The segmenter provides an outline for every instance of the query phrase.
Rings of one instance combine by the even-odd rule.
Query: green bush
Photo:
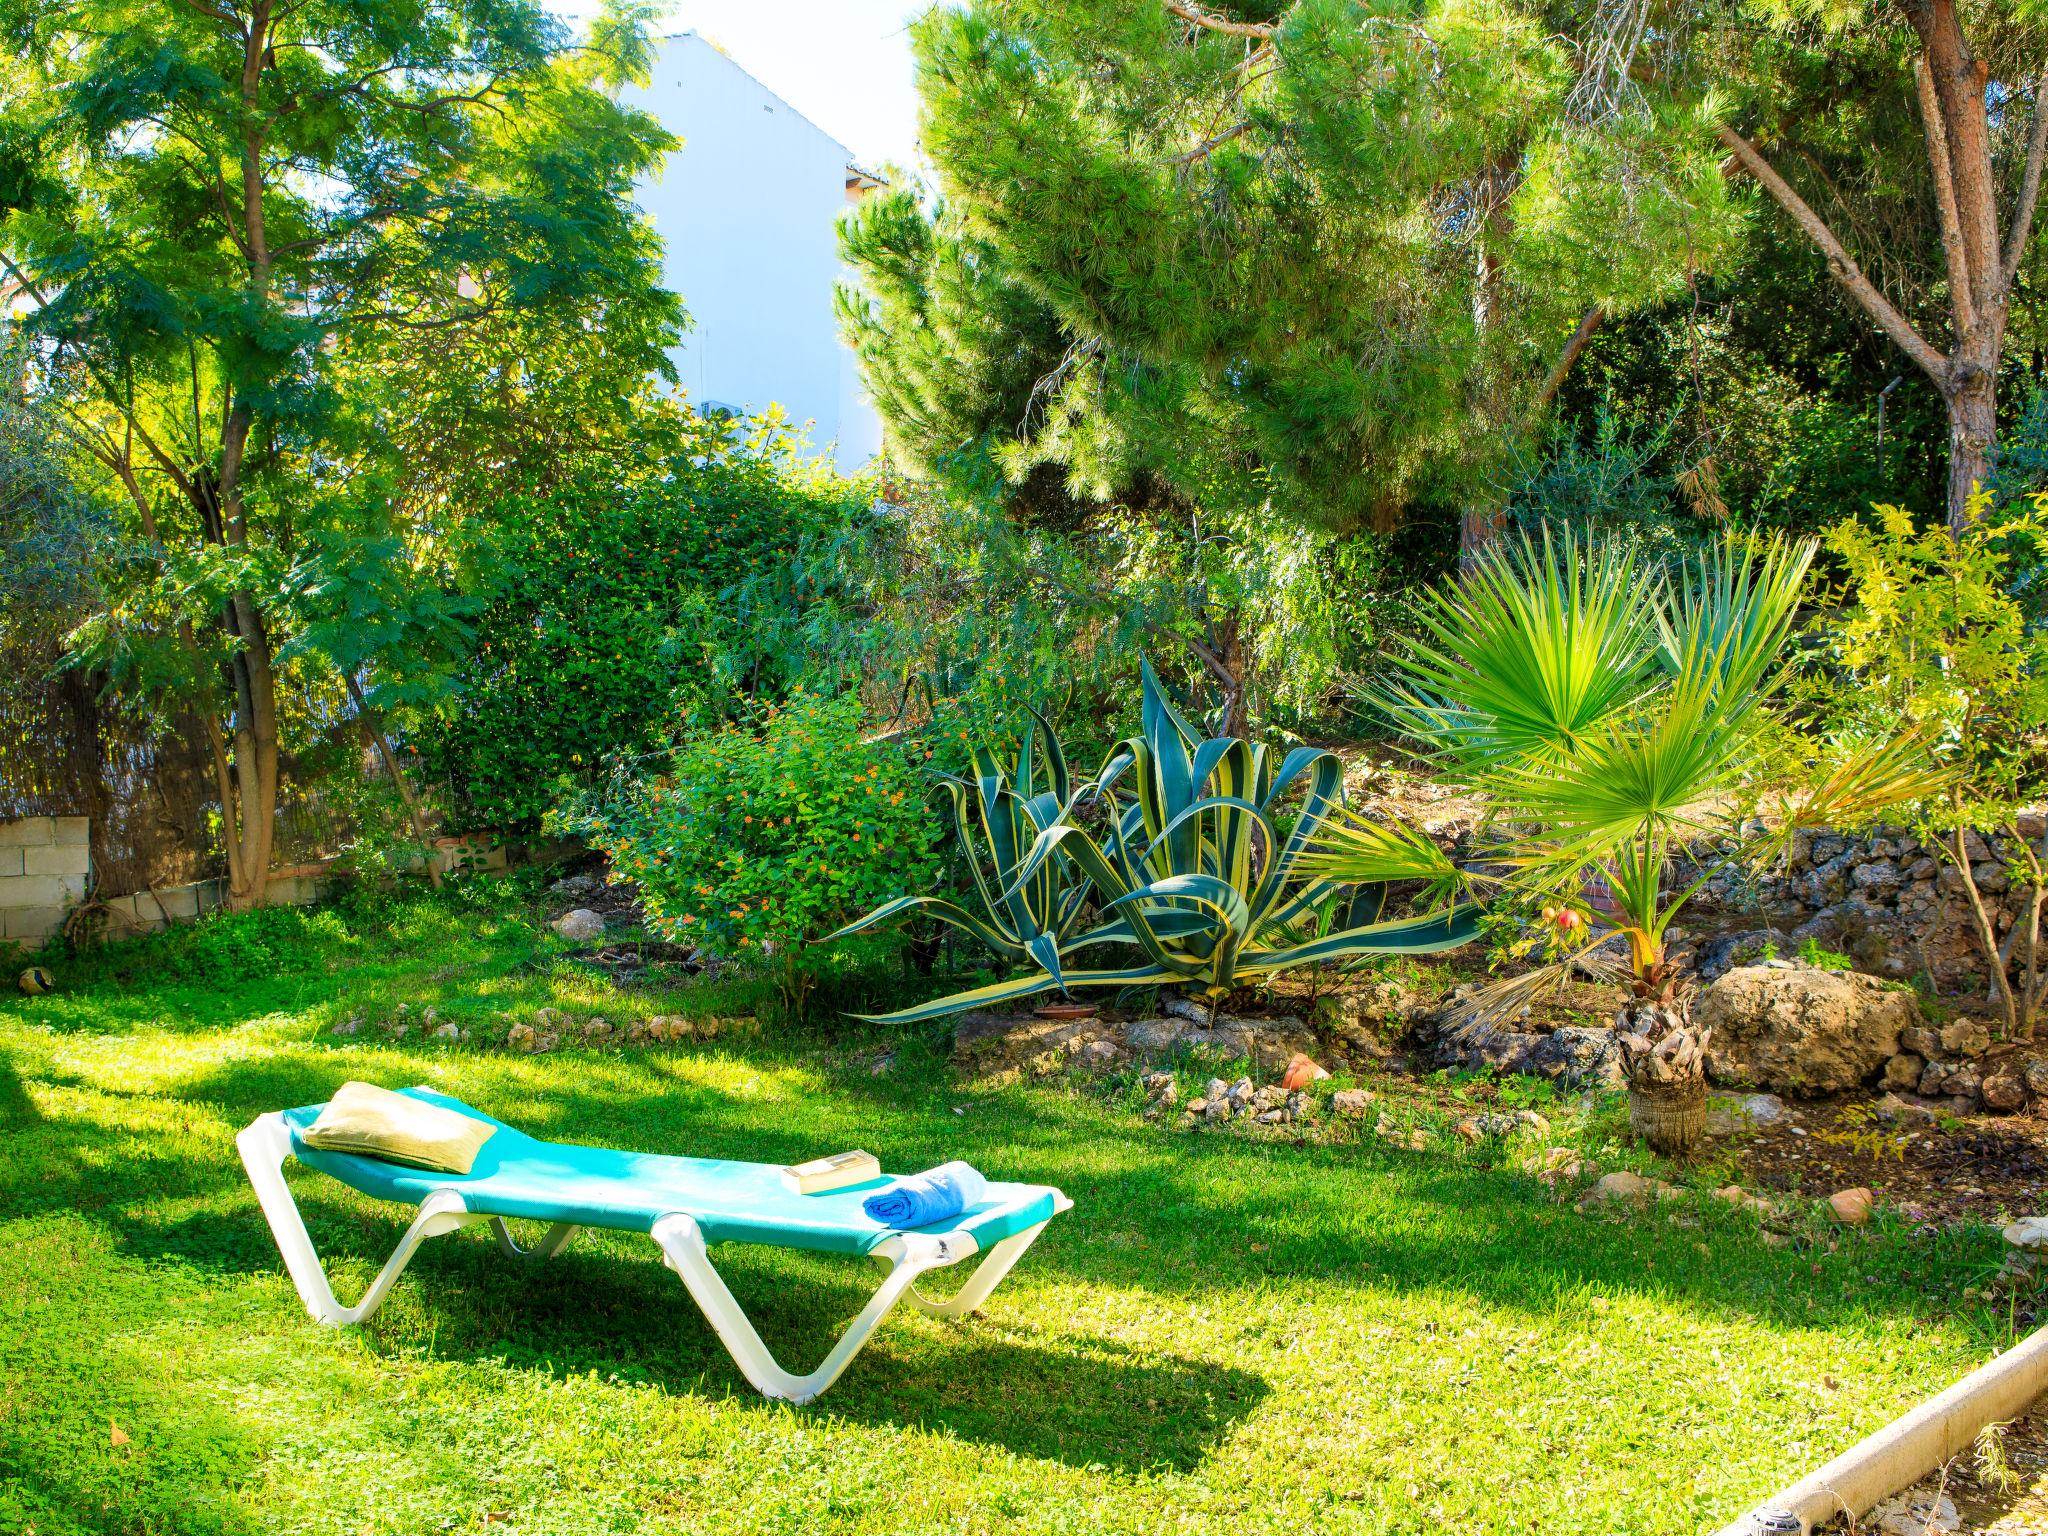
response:
[[[419,732],[413,744],[426,779],[449,788],[454,829],[530,827],[562,792],[563,781],[589,784],[610,755],[649,751],[680,707],[723,716],[734,681],[772,690],[789,681],[747,649],[762,604],[790,614],[802,608],[787,568],[797,539],[841,524],[867,497],[861,487],[797,459],[771,425],[756,440],[733,448],[717,438],[644,442],[619,462],[585,463],[548,489],[507,496],[487,513],[497,594],[477,618],[471,654],[461,670],[452,714]]]
[[[328,904],[320,907],[277,906],[238,912],[217,911],[188,924],[176,924],[157,932],[77,948],[61,942],[47,953],[47,962],[58,967],[67,986],[89,978],[113,978],[128,984],[172,980],[188,985],[229,988],[267,977],[304,974],[319,969],[332,954],[356,942],[355,927],[344,910]]]
[[[928,815],[921,769],[927,750],[862,739],[860,705],[851,695],[829,699],[797,688],[783,704],[761,704],[740,724],[684,731],[658,776],[642,777],[623,767],[602,799],[550,819],[551,825],[582,834],[609,856],[616,872],[639,882],[647,922],[658,931],[723,956],[759,962],[771,972],[788,1006],[798,1013],[819,976],[843,952],[811,943],[936,871],[936,821]]]

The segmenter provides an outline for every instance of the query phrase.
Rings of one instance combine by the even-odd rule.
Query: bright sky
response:
[[[932,0],[731,0],[715,5],[702,0],[675,0],[661,33],[696,31],[721,47],[736,63],[853,152],[856,161],[869,166],[887,161],[922,169],[915,147],[917,108],[907,23],[928,8]],[[549,0],[558,13],[579,22],[597,11],[595,0]]]

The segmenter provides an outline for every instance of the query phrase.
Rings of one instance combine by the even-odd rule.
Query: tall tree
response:
[[[927,145],[962,236],[994,249],[1013,278],[1050,309],[1075,342],[1035,392],[1054,412],[1103,389],[1105,375],[1132,368],[1180,386],[1183,420],[1243,436],[1274,483],[1304,514],[1331,526],[1396,520],[1420,498],[1462,506],[1466,546],[1484,544],[1495,523],[1498,451],[1541,410],[1601,317],[1662,297],[1723,248],[1737,224],[1706,122],[1676,95],[1616,113],[1583,87],[1600,79],[1561,32],[1597,33],[1593,16],[1561,17],[1507,0],[1426,0],[1391,8],[1334,0],[1214,7],[1177,0],[977,0],[963,9],[935,9],[916,28]]]
[[[210,738],[233,905],[260,903],[271,859],[278,789],[281,651],[291,638],[294,594],[327,589],[292,575],[306,551],[345,567],[351,537],[383,549],[407,531],[345,494],[337,445],[349,415],[337,371],[345,358],[391,333],[450,334],[512,312],[562,312],[571,324],[603,325],[610,307],[648,315],[646,365],[680,312],[655,286],[653,235],[633,215],[631,181],[672,142],[651,119],[620,107],[604,87],[646,68],[645,11],[636,0],[602,15],[581,48],[536,0],[0,0],[0,27],[13,45],[0,65],[0,272],[29,296],[40,367],[77,385],[76,431],[129,497],[135,544],[79,648],[124,679],[191,705]]]
[[[2042,87],[2048,82],[2048,32],[2011,5],[1991,2],[1966,11],[1953,0],[1902,0],[1816,19],[1772,5],[1674,19],[1701,44],[1690,52],[1701,90],[1739,87],[1745,104],[1716,136],[1827,262],[1829,273],[1858,308],[1932,383],[1946,407],[1949,441],[1947,514],[1955,528],[1969,519],[1971,489],[1984,480],[1997,437],[1997,387],[2016,287],[2028,256],[2048,139]],[[1919,203],[1927,217],[1900,217],[1900,202]]]

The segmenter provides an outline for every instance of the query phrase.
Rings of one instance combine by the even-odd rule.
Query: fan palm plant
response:
[[[1708,878],[1735,861],[1763,857],[1803,826],[1854,821],[1934,787],[1910,739],[1891,743],[1845,762],[1801,798],[1779,797],[1774,831],[1731,823],[1719,808],[1746,782],[1771,702],[1784,682],[1796,608],[1814,552],[1811,543],[1728,541],[1669,579],[1616,546],[1584,548],[1568,536],[1496,545],[1461,588],[1433,593],[1423,617],[1425,635],[1385,707],[1446,771],[1481,789],[1490,804],[1477,861],[1493,884],[1545,902],[1562,936],[1586,939],[1556,964],[1479,991],[1471,1007],[1505,1013],[1574,966],[1595,966],[1617,935],[1626,943],[1629,996],[1617,1021],[1635,1128],[1660,1150],[1684,1151],[1705,1122],[1705,1033],[1693,1027],[1687,987],[1666,946],[1671,923]],[[1385,867],[1384,835],[1338,820],[1305,862],[1318,875],[1337,879]],[[1665,890],[1674,858],[1717,832],[1723,852],[1678,891]],[[1582,894],[1590,882],[1604,882],[1611,899],[1604,923],[1587,921]]]
[[[1082,931],[1028,948],[1035,972],[884,1016],[889,1022],[909,1022],[1062,990],[1165,982],[1184,986],[1216,1005],[1236,987],[1296,966],[1384,953],[1429,954],[1457,947],[1477,935],[1477,910],[1443,884],[1444,903],[1420,916],[1378,922],[1383,883],[1430,845],[1418,835],[1384,829],[1372,873],[1340,880],[1306,874],[1300,862],[1342,803],[1342,762],[1328,751],[1298,747],[1276,766],[1267,748],[1232,736],[1204,739],[1171,704],[1152,669],[1145,665],[1140,733],[1114,748],[1096,779],[1075,787],[1058,817],[1045,826],[998,896],[1006,900],[1060,866],[1091,895],[1097,922]],[[1143,957],[1137,964],[1111,969],[1069,969],[1066,957],[1096,946],[1132,947]],[[1356,881],[1369,886],[1349,907],[1355,925],[1317,936],[1313,917]],[[946,916],[931,897],[904,897],[862,920],[861,927],[917,905]],[[1092,805],[1099,811],[1099,835],[1082,813]],[[1298,787],[1301,801],[1289,811],[1286,798]]]

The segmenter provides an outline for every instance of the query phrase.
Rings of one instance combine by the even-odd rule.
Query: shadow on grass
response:
[[[1135,1472],[1194,1470],[1271,1391],[1257,1373],[1066,1331],[1045,1343],[1018,1336],[1007,1320],[926,1321],[905,1306],[892,1313],[827,1397],[806,1411],[882,1427],[915,1424],[1032,1458]],[[390,1306],[362,1326],[371,1349],[397,1357],[430,1348],[435,1358],[542,1370],[564,1379],[592,1373],[765,1407],[653,1244],[640,1234],[586,1234],[553,1261],[525,1263],[505,1259],[479,1230],[424,1244]],[[713,1257],[743,1308],[779,1359],[801,1371],[820,1361],[884,1275],[879,1265],[723,1244]],[[318,1180],[303,1180],[296,1192],[309,1230],[340,1295],[352,1301],[395,1244],[405,1223],[394,1207],[353,1207]],[[205,1211],[156,1226],[125,1222],[117,1240],[132,1255],[228,1272],[260,1271],[276,1260],[265,1230],[254,1217]]]
[[[1042,1344],[983,1317],[956,1323],[922,1319],[905,1306],[892,1315],[827,1395],[804,1412],[879,1426],[916,1425],[1078,1468],[1101,1464],[1127,1472],[1194,1469],[1270,1392],[1256,1373],[1070,1333]],[[445,1252],[435,1275],[434,1348],[439,1358],[493,1359],[568,1375],[593,1370],[656,1383],[667,1389],[760,1401],[649,1241],[634,1236],[603,1251],[568,1252],[546,1265],[510,1266],[481,1242]],[[713,1251],[721,1272],[771,1350],[792,1369],[810,1369],[824,1355],[882,1278],[881,1266],[725,1246]],[[405,1343],[402,1319],[380,1348]]]
[[[1146,1292],[1162,1304],[1281,1281],[1392,1292],[1462,1293],[1487,1306],[1547,1314],[1575,1291],[1625,1287],[1707,1318],[1765,1317],[1777,1326],[1866,1328],[1875,1313],[1925,1320],[1947,1313],[1959,1279],[1984,1261],[1978,1236],[1949,1234],[1920,1244],[1880,1233],[1833,1252],[1778,1254],[1747,1232],[1723,1231],[1710,1254],[1694,1250],[1704,1233],[1665,1220],[1593,1221],[1550,1199],[1526,1176],[1372,1145],[1312,1146],[1162,1133],[1089,1100],[1042,1089],[980,1096],[957,1117],[942,1078],[833,1080],[798,1103],[747,1098],[679,1056],[445,1056],[293,1045],[214,1062],[182,1080],[161,1104],[217,1107],[231,1129],[268,1110],[322,1100],[349,1077],[441,1082],[478,1105],[546,1136],[779,1163],[858,1143],[902,1168],[962,1155],[1002,1174],[1060,1183],[1075,1200],[993,1304],[999,1318],[1020,1284],[1043,1298],[1052,1279]],[[1123,1357],[1064,1333],[1050,1346],[894,1323],[825,1402],[846,1417],[931,1422],[1032,1455],[1124,1466],[1186,1466],[1265,1390],[1257,1377],[1148,1351]],[[630,1372],[686,1390],[748,1391],[681,1287],[642,1238],[608,1238],[535,1270],[510,1265],[470,1234],[425,1247],[401,1293],[431,1313],[436,1351]],[[224,1272],[277,1272],[278,1258],[228,1141],[209,1118],[202,1136],[172,1131],[178,1109],[159,1132],[77,1118],[10,1125],[28,1156],[0,1159],[0,1208],[89,1210],[131,1253]],[[778,1256],[718,1257],[773,1348],[800,1367],[816,1360],[873,1287],[867,1269],[794,1270]],[[384,1260],[405,1216],[303,1171],[292,1176],[316,1245],[361,1281]],[[1118,1411],[1149,1400],[1174,1406],[1189,1428],[1133,1438]],[[771,1076],[801,1061],[750,1046],[721,1056]],[[0,1065],[0,1093],[25,1100],[16,1069]],[[1867,1270],[1903,1276],[1874,1287]],[[1708,1224],[1736,1221],[1709,1208]]]

